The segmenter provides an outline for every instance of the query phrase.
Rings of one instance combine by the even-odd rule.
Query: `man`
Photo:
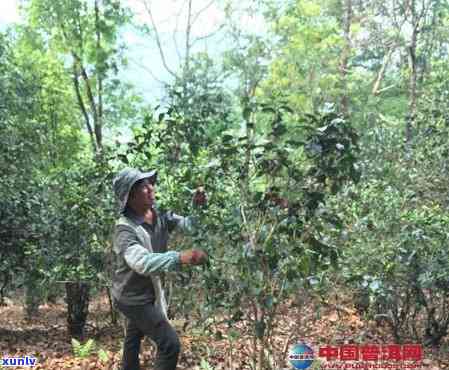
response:
[[[192,231],[193,227],[192,217],[186,217],[180,216],[170,211],[159,214],[157,207],[153,203],[153,207],[148,210],[144,217],[144,222],[142,225],[151,237],[151,243],[153,251],[158,253],[167,251],[169,235],[175,228],[181,229],[185,231]],[[201,185],[195,192],[192,198],[192,205],[197,208],[206,206],[207,198],[204,189]],[[161,277],[163,288],[165,285],[165,281],[163,273]],[[164,299],[164,307],[167,306]],[[163,294],[165,300],[165,293],[164,295]]]
[[[195,265],[207,262],[207,254],[201,250],[175,251],[166,251],[169,230],[177,225],[188,227],[188,219],[169,213],[160,215],[154,210],[156,171],[144,172],[127,167],[115,177],[113,184],[115,194],[119,202],[121,215],[116,224],[114,238],[114,252],[117,258],[117,267],[113,278],[112,293],[116,307],[123,313],[128,320],[123,351],[123,370],[139,370],[139,356],[141,339],[146,335],[156,343],[158,350],[155,365],[156,370],[171,370],[176,368],[180,349],[179,338],[167,319],[165,297],[158,274],[164,271],[178,271],[182,265],[190,264]],[[153,243],[157,248],[153,249]]]

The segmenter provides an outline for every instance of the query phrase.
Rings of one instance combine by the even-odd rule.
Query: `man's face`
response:
[[[152,179],[144,179],[139,181],[134,184],[129,196],[129,200],[128,201],[131,207],[135,208],[138,207],[138,208],[143,207],[147,209],[152,207],[154,203],[155,197],[155,185]]]

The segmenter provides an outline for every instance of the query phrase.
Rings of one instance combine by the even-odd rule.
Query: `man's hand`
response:
[[[206,263],[208,259],[208,255],[204,251],[195,249],[191,249],[193,250],[188,250],[180,252],[180,258],[181,264],[188,264],[197,265],[201,264]]]

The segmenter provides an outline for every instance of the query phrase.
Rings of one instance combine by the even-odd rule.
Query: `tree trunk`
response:
[[[394,49],[393,45],[388,50],[384,57],[384,59],[381,68],[378,73],[377,77],[373,85],[372,94],[372,95],[377,96],[380,92],[380,86],[385,74],[388,64],[389,63],[394,50]]]
[[[103,117],[103,80],[104,76],[105,64],[98,56],[101,50],[101,41],[100,18],[100,13],[98,0],[95,0],[95,19],[96,37],[97,59],[96,63],[97,75],[97,115],[97,119],[95,123],[95,134],[99,149],[102,150],[102,139]]]
[[[418,37],[420,30],[420,26],[421,19],[425,17],[427,7],[423,1],[420,14],[417,14],[416,2],[415,0],[411,0],[409,4],[411,16],[412,33],[408,49],[409,79],[409,102],[408,113],[406,118],[405,127],[406,151],[409,152],[414,129],[416,122],[417,98],[417,65],[416,56]]]
[[[94,133],[91,125],[89,116],[82,96],[81,89],[79,83],[78,77],[79,73],[77,63],[74,56],[73,71],[73,78],[72,78],[75,91],[77,97],[78,105],[81,111],[85,121],[86,127],[90,136],[93,153],[97,153],[97,143],[95,139]]]
[[[84,340],[84,330],[87,319],[89,308],[89,285],[81,282],[66,282],[67,314],[68,329],[70,336],[80,340]]]
[[[408,116],[406,120],[406,128],[405,132],[407,149],[409,147],[412,139],[412,130],[415,125],[416,115],[417,84],[417,79],[416,56],[416,44],[417,38],[416,31],[414,31],[412,37],[411,44],[409,50],[409,69],[410,73],[409,84],[409,107]]]
[[[118,324],[117,323],[117,311],[114,306],[112,298],[111,291],[109,287],[106,287],[106,293],[107,293],[110,310],[111,323],[114,325]]]
[[[351,49],[351,44],[350,31],[353,13],[352,8],[352,0],[344,0],[342,4],[342,21],[343,31],[345,43],[340,63],[340,74],[342,90],[341,105],[341,110],[345,117],[349,115],[349,98],[347,88],[347,83],[348,63],[350,55]]]
[[[25,317],[27,320],[31,320],[38,315],[39,311],[39,307],[43,300],[43,296],[42,291],[36,283],[36,280],[31,279],[25,283]]]
[[[8,272],[4,271],[3,273],[3,277],[4,277],[2,286],[0,288],[0,307],[2,306],[6,306],[5,297],[5,295],[6,289],[11,279],[10,275]]]

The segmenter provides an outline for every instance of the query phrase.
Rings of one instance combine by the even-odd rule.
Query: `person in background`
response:
[[[155,370],[172,370],[176,368],[180,351],[180,342],[176,332],[169,322],[166,313],[167,308],[159,274],[165,271],[179,271],[182,265],[199,265],[207,262],[208,256],[203,250],[193,249],[181,252],[175,251],[167,251],[168,235],[176,227],[190,228],[190,219],[170,212],[159,214],[154,206],[157,171],[144,172],[131,168],[126,168],[117,174],[113,182],[114,193],[119,202],[120,216],[117,221],[115,227],[113,248],[117,263],[112,282],[112,294],[115,306],[127,319],[127,324],[123,350],[122,370],[140,370],[139,357],[141,339],[146,335],[155,342],[157,347],[157,354],[155,362]]]

